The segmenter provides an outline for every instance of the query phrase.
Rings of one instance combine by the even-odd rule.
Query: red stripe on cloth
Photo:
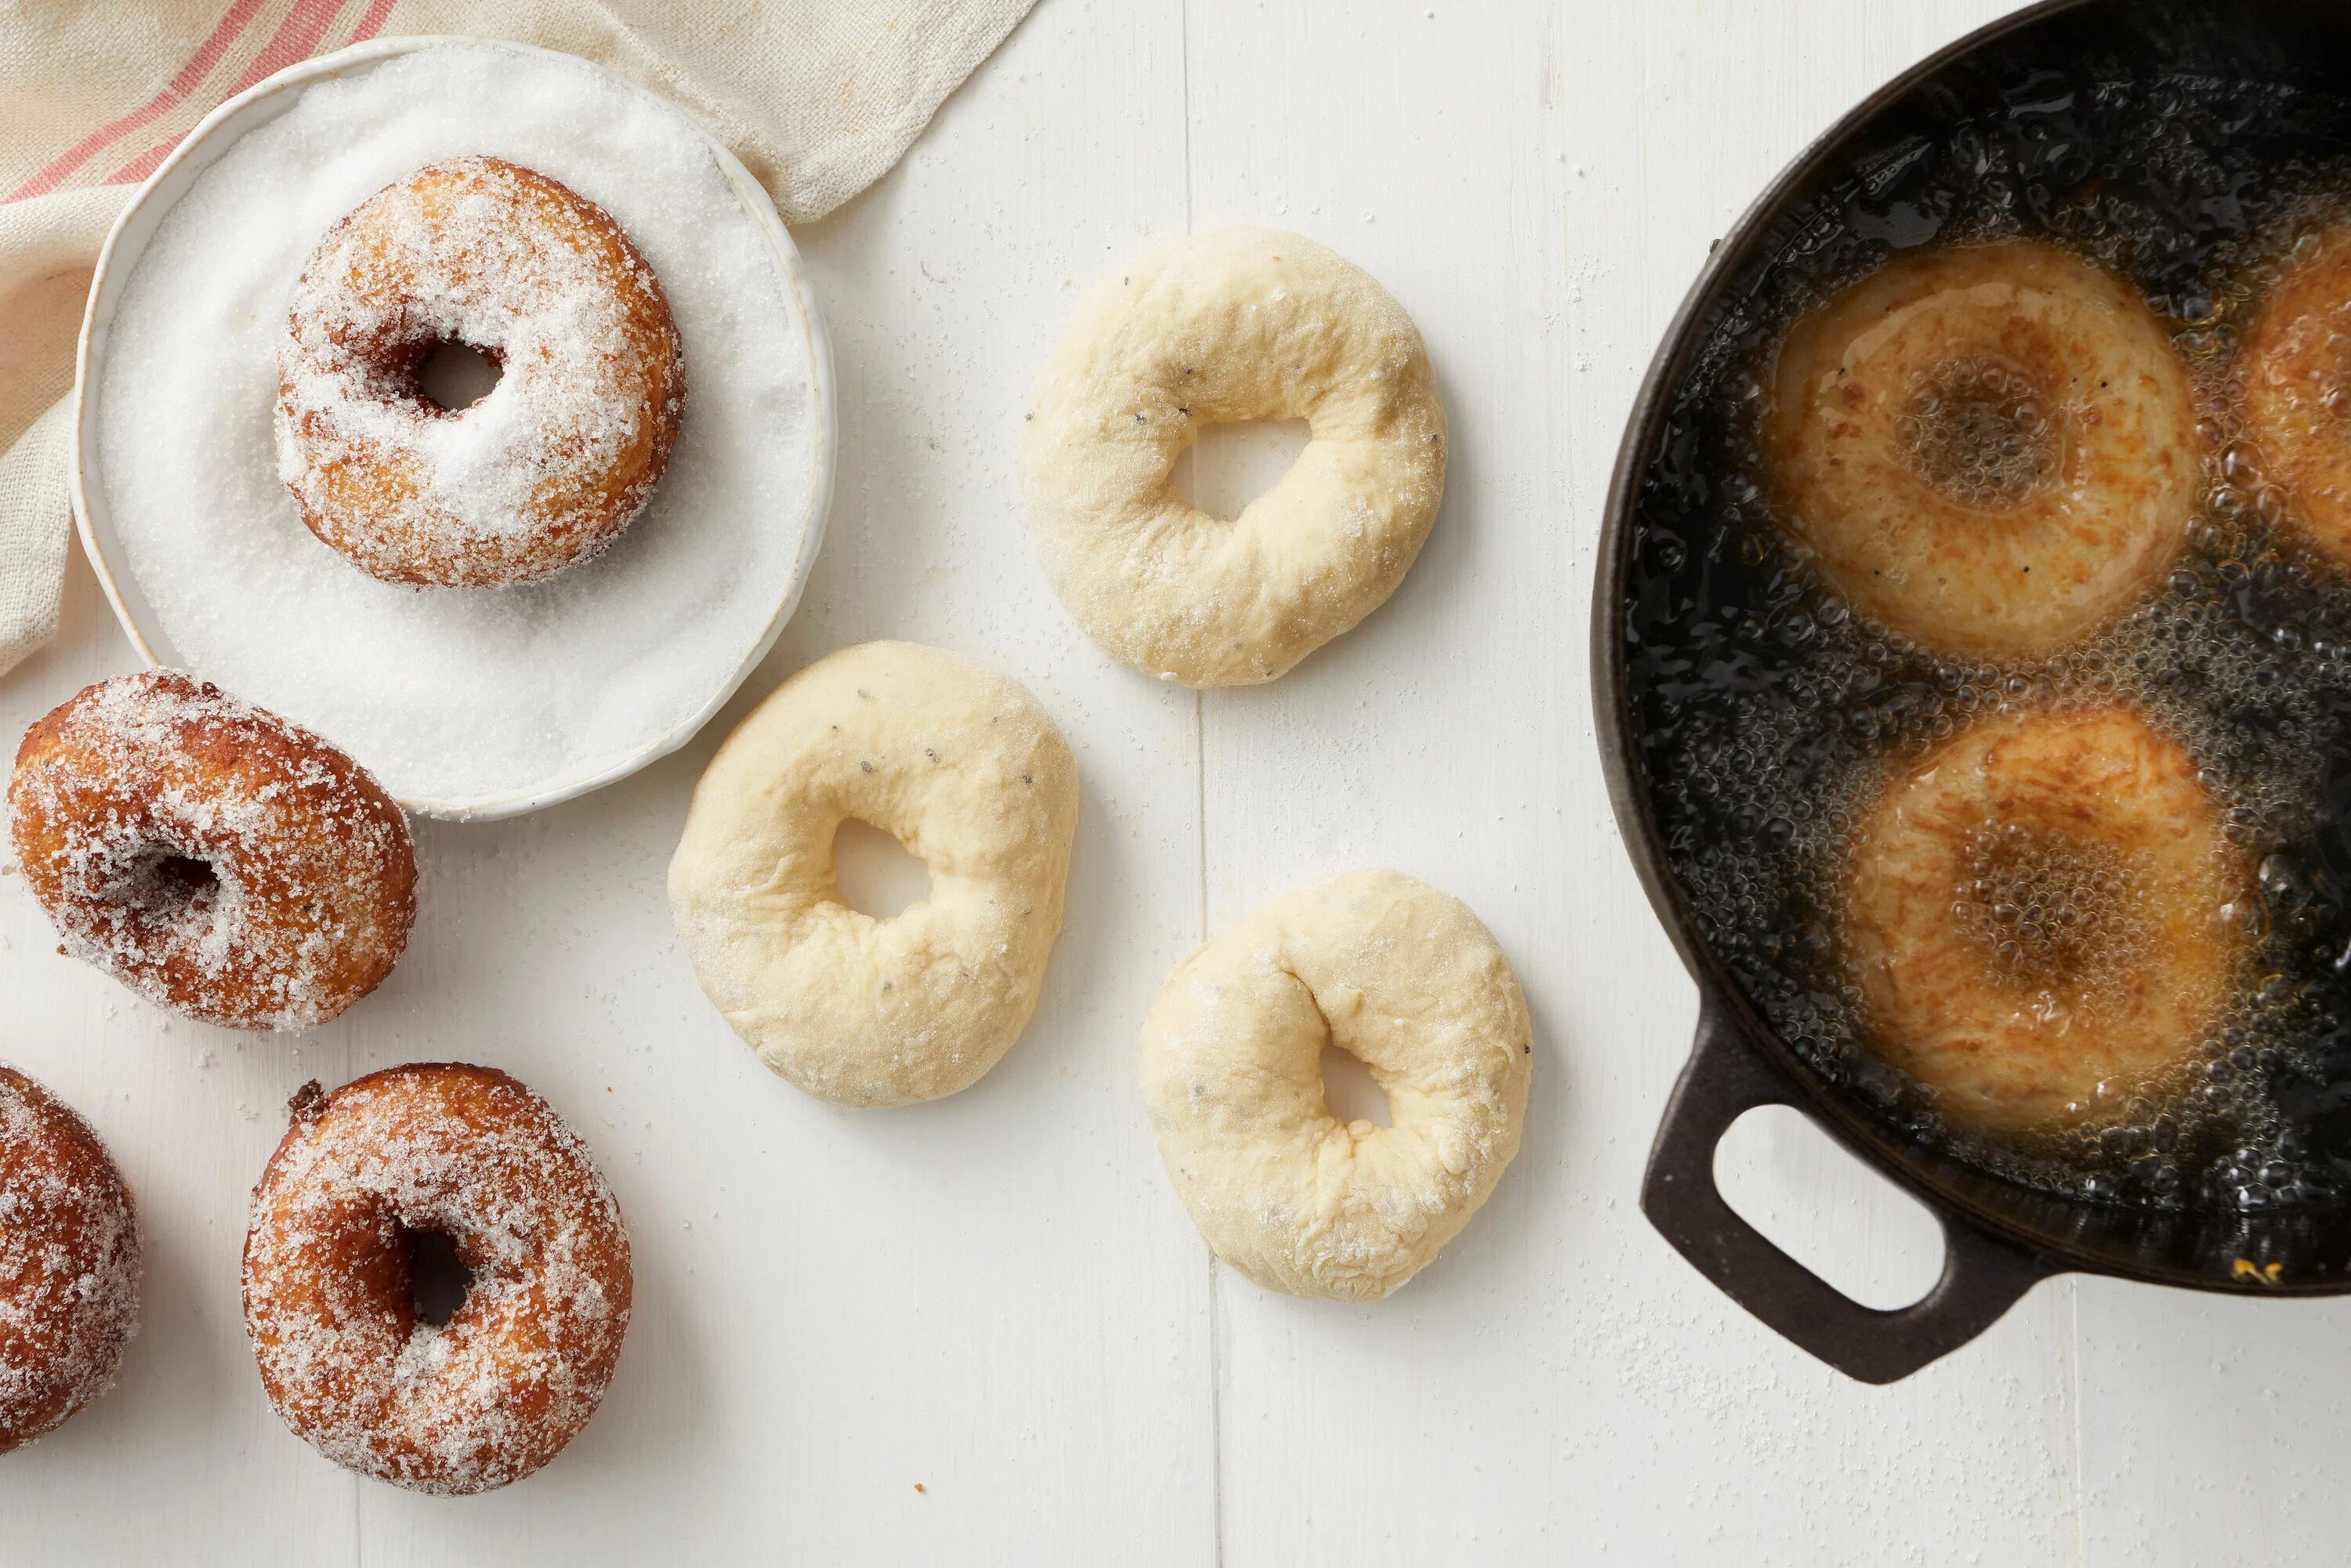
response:
[[[275,72],[309,57],[345,4],[345,0],[298,0],[265,47],[224,96],[234,96]]]
[[[162,89],[143,105],[89,135],[1,200],[15,201],[52,191],[72,172],[108,144],[151,123],[183,101],[214,68],[257,12],[262,0],[235,0],[198,49]]]
[[[369,7],[355,29],[350,41],[354,44],[366,41],[375,37],[381,27],[397,0],[371,0]]]
[[[100,184],[110,185],[135,183],[145,179],[178,144],[180,138],[173,138],[157,144],[111,173]]]
[[[291,64],[308,58],[347,0],[297,0],[270,38],[222,95],[224,100]],[[115,171],[102,183],[110,185],[141,181],[157,167],[183,138],[175,136],[152,147]]]

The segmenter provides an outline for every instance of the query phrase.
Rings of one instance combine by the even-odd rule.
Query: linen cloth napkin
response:
[[[73,352],[92,267],[108,230],[132,191],[214,105],[296,62],[381,35],[471,34],[534,44],[595,60],[679,103],[737,153],[770,193],[788,225],[820,219],[893,166],[943,101],[1013,28],[1035,0],[6,0],[0,4],[0,675],[54,633],[72,524],[67,481]]]

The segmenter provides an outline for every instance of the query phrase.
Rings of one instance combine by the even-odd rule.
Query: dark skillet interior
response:
[[[1766,919],[1726,922],[1698,863],[1707,843],[1774,830],[1692,793],[1693,730],[1796,665],[1804,623],[1824,592],[1771,541],[1750,477],[1727,458],[1724,390],[1775,337],[1804,291],[1865,269],[1892,250],[1952,236],[1984,214],[1986,179],[1998,183],[2000,210],[2024,230],[2079,238],[2098,227],[2118,265],[2164,313],[2192,321],[2210,310],[2210,256],[2263,222],[2282,168],[2351,162],[2351,6],[2283,0],[2088,2],[2036,7],[1887,89],[1791,171],[1724,244],[1675,328],[1635,414],[1612,497],[1595,624],[1599,707],[1616,805],[1653,899],[1698,977],[1842,1132],[1931,1197],[2078,1267],[2177,1284],[2318,1291],[2351,1290],[2351,977],[2326,962],[2302,964],[2303,1066],[2261,1064],[2290,1124],[2291,1174],[2202,1150],[2185,1194],[2040,1190],[1944,1153],[1864,1059],[1813,1048],[1805,1034],[1806,943],[1818,948],[1820,924],[1803,889],[1761,887]],[[2294,883],[2278,893],[2277,942],[2314,956],[2351,941],[2351,681],[2332,705],[2228,698],[2215,717],[2250,767],[2283,748],[2304,759],[2311,809],[2298,820],[2261,825]],[[2283,622],[2351,647],[2351,584],[2313,605],[2310,583],[2221,572],[2230,548],[2199,563],[2251,638]],[[1886,664],[1880,684],[1830,693],[1817,756],[1793,742],[1783,763],[1833,768],[1854,721],[1896,735],[1937,676],[1926,658]],[[2193,126],[2157,146],[2130,131],[2153,121]]]

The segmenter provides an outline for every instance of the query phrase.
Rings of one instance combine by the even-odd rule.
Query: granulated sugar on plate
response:
[[[240,696],[314,729],[353,755],[403,802],[444,810],[551,792],[608,774],[680,734],[728,688],[793,591],[825,497],[814,336],[761,225],[683,113],[582,63],[478,45],[444,45],[397,57],[304,88],[285,115],[242,135],[172,205],[122,287],[96,386],[97,490],[169,657]],[[305,261],[332,225],[391,182],[434,162],[475,152],[507,159],[563,183],[611,214],[659,277],[681,335],[689,383],[683,424],[668,468],[645,507],[607,555],[528,588],[419,591],[371,579],[308,533],[278,476],[272,426],[287,304]]]

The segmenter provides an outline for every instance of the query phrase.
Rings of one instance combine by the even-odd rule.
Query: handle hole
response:
[[[1888,1311],[1914,1304],[1932,1289],[1945,1267],[1945,1243],[1939,1224],[1924,1206],[1867,1166],[1792,1106],[1766,1104],[1746,1112],[1725,1134],[1714,1152],[1716,1186],[1733,1211],[1823,1280],[1861,1305]]]

